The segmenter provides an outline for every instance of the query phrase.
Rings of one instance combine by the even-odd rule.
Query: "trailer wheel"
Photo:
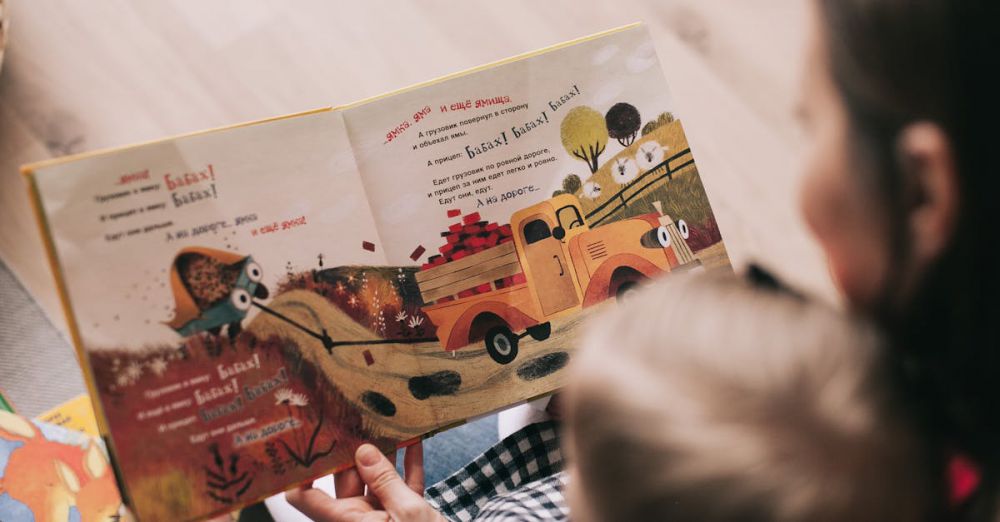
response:
[[[551,322],[547,322],[527,328],[528,335],[533,339],[537,341],[543,341],[549,338],[551,334]]]
[[[518,337],[510,329],[505,326],[496,326],[487,332],[485,338],[485,344],[487,352],[494,361],[500,364],[507,364],[514,361],[518,353]]]

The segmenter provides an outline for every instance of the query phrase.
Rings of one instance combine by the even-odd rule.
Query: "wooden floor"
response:
[[[648,23],[672,87],[702,174],[735,266],[754,260],[773,269],[792,282],[828,298],[833,296],[821,257],[802,226],[797,206],[796,131],[792,116],[809,4],[800,0],[665,0],[597,2],[520,0],[460,2],[437,0],[405,2],[270,2],[251,0],[210,2],[102,0],[72,3],[59,0],[10,0],[6,13],[11,17],[10,38],[0,81],[0,256],[61,328],[63,322],[18,168],[21,163],[356,100],[486,62],[635,21]]]

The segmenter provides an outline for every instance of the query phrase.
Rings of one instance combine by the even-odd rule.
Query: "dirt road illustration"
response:
[[[453,423],[503,407],[516,399],[511,396],[532,397],[559,387],[573,347],[571,334],[575,327],[600,307],[594,307],[561,322],[554,322],[552,336],[542,343],[526,338],[521,342],[518,360],[503,366],[492,360],[480,344],[448,353],[436,342],[363,346],[345,345],[334,347],[331,354],[319,342],[286,322],[264,314],[256,316],[247,329],[258,336],[278,335],[292,340],[300,347],[301,357],[320,368],[326,379],[367,415],[365,427],[383,436],[405,440]],[[270,307],[308,327],[327,331],[335,341],[363,341],[379,338],[322,297],[307,291],[292,291],[279,296],[270,303]]]

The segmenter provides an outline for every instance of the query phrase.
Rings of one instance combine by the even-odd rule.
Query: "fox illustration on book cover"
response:
[[[72,520],[83,522],[117,522],[122,520],[122,502],[111,468],[103,450],[97,441],[84,435],[53,426],[46,426],[46,430],[26,419],[11,413],[0,412],[0,520],[7,521],[33,520],[37,522],[64,522]]]

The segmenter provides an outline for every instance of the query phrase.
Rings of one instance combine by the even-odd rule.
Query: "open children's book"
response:
[[[142,520],[186,520],[227,511],[352,464],[353,450],[367,440],[388,451],[471,418],[551,392],[562,386],[581,322],[651,278],[684,269],[729,267],[728,257],[652,43],[645,28],[634,24],[360,102],[24,167],[61,292],[66,313],[125,500]]]

